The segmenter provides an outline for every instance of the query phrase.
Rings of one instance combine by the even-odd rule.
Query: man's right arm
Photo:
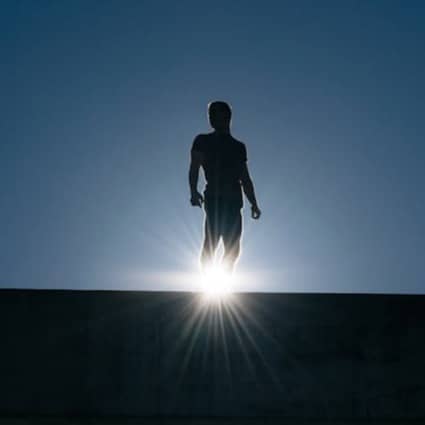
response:
[[[202,195],[198,192],[197,187],[199,175],[199,170],[203,160],[203,155],[198,146],[199,141],[199,137],[196,137],[193,144],[191,151],[191,158],[189,172],[189,183],[191,194],[191,204],[194,206],[201,206],[203,199]]]

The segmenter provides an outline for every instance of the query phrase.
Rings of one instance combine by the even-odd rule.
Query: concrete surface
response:
[[[178,293],[99,291],[0,290],[0,415],[5,420],[25,421],[28,415],[71,415],[108,416],[114,421],[113,415],[156,417],[156,424],[161,416],[177,418],[186,417],[181,423],[202,423],[198,417],[224,416],[232,423],[267,423],[264,418],[290,424],[290,417],[313,423],[318,419],[333,423],[354,423],[396,420],[400,423],[425,417],[425,296],[390,295],[284,294],[238,294],[225,304],[207,304],[196,294]],[[254,422],[241,422],[240,416],[259,418]]]

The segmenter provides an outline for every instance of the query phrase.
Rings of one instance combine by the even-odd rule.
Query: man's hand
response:
[[[192,206],[197,206],[202,207],[202,202],[203,204],[204,200],[202,196],[199,192],[195,191],[197,192],[192,193],[190,201]]]
[[[259,209],[257,205],[252,205],[251,210],[251,217],[256,220],[260,218],[261,214],[261,210]]]

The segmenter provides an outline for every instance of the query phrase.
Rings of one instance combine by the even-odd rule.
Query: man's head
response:
[[[213,101],[208,104],[208,116],[210,124],[214,129],[219,130],[225,130],[229,128],[232,114],[231,108],[227,102],[221,101]]]

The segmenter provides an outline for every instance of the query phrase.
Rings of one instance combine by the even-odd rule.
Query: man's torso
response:
[[[243,168],[246,161],[246,149],[244,144],[234,138],[229,134],[221,134],[214,132],[211,133],[198,135],[195,139],[192,149],[201,152],[203,157],[202,165],[207,183],[204,193],[206,202],[216,202],[242,205],[243,200],[242,195],[240,180]]]

